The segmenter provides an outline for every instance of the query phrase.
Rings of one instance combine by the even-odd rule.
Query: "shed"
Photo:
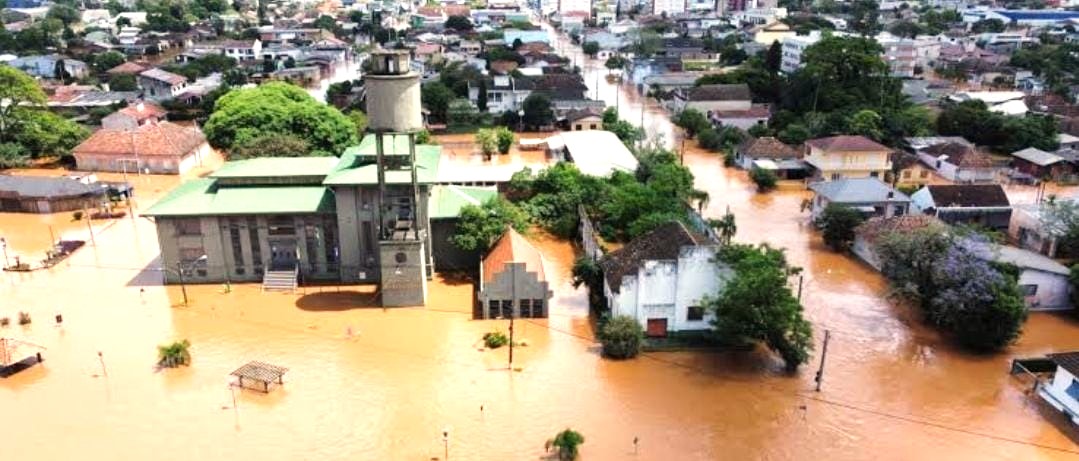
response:
[[[107,187],[100,185],[90,185],[67,177],[41,177],[0,175],[0,211],[7,212],[52,213],[85,209],[97,206],[107,192]]]

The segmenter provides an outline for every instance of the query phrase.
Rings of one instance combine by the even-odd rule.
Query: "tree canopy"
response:
[[[792,294],[787,280],[793,271],[787,264],[783,251],[763,245],[757,247],[741,244],[733,244],[721,247],[717,254],[718,259],[734,269],[734,276],[726,279],[723,288],[717,296],[705,298],[702,305],[716,315],[713,324],[714,332],[721,338],[762,342],[781,356],[788,370],[794,371],[798,366],[807,362],[812,345],[812,326],[803,317],[802,307]]]
[[[496,197],[482,204],[482,206],[466,205],[461,211],[454,234],[450,238],[451,243],[462,250],[486,252],[508,228],[512,228],[518,232],[524,233],[528,230],[529,222],[528,215],[512,203],[501,197]]]
[[[0,66],[0,108],[0,145],[7,144],[18,145],[19,149],[5,148],[4,156],[18,163],[20,158],[24,161],[31,157],[54,156],[64,155],[89,135],[88,130],[48,110],[45,106],[46,96],[36,81],[21,71],[8,66]]]
[[[219,148],[230,149],[267,133],[289,134],[306,142],[314,155],[338,155],[344,148],[357,143],[356,128],[351,120],[335,108],[318,102],[301,88],[282,82],[272,82],[253,88],[232,90],[217,101],[213,112],[204,126],[204,130],[210,143]]]
[[[995,151],[1002,153],[1010,153],[1029,147],[1035,147],[1043,150],[1052,151],[1058,147],[1057,135],[1058,129],[1057,125],[1051,117],[1035,115],[1019,116],[1010,116],[990,111],[983,101],[973,100],[959,103],[951,103],[945,106],[937,119],[937,131],[942,135],[954,135],[961,136],[979,145],[984,145]]]

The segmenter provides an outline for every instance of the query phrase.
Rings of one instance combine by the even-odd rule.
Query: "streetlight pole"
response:
[[[180,282],[183,299],[184,306],[188,306],[188,299],[187,295],[183,270],[182,263],[181,261],[177,261],[177,272],[179,276],[179,280]]]
[[[444,455],[443,460],[448,460],[448,448],[449,432],[449,428],[444,428],[442,432],[442,439],[444,443]]]

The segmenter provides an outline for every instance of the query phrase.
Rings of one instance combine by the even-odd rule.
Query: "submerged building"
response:
[[[185,182],[143,214],[156,220],[166,283],[188,282],[263,281],[265,287],[289,289],[306,280],[322,280],[349,283],[379,283],[384,306],[422,306],[426,300],[426,283],[435,268],[433,241],[445,246],[449,236],[432,234],[431,216],[441,219],[457,215],[462,206],[492,196],[494,192],[479,188],[435,185],[441,152],[440,146],[416,145],[415,136],[421,128],[419,75],[410,70],[407,51],[373,51],[374,70],[366,77],[369,132],[359,145],[348,148],[338,157],[263,158],[229,162],[206,178]],[[447,250],[446,257],[463,258],[478,257]],[[445,196],[463,196],[478,200],[444,200]],[[437,228],[452,233],[453,225]]]

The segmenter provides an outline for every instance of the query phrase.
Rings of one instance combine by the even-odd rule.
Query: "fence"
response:
[[[594,261],[598,260],[603,256],[604,252],[595,234],[595,230],[593,225],[585,210],[584,205],[579,205],[578,208],[579,219],[578,228],[581,244],[584,254]]]

